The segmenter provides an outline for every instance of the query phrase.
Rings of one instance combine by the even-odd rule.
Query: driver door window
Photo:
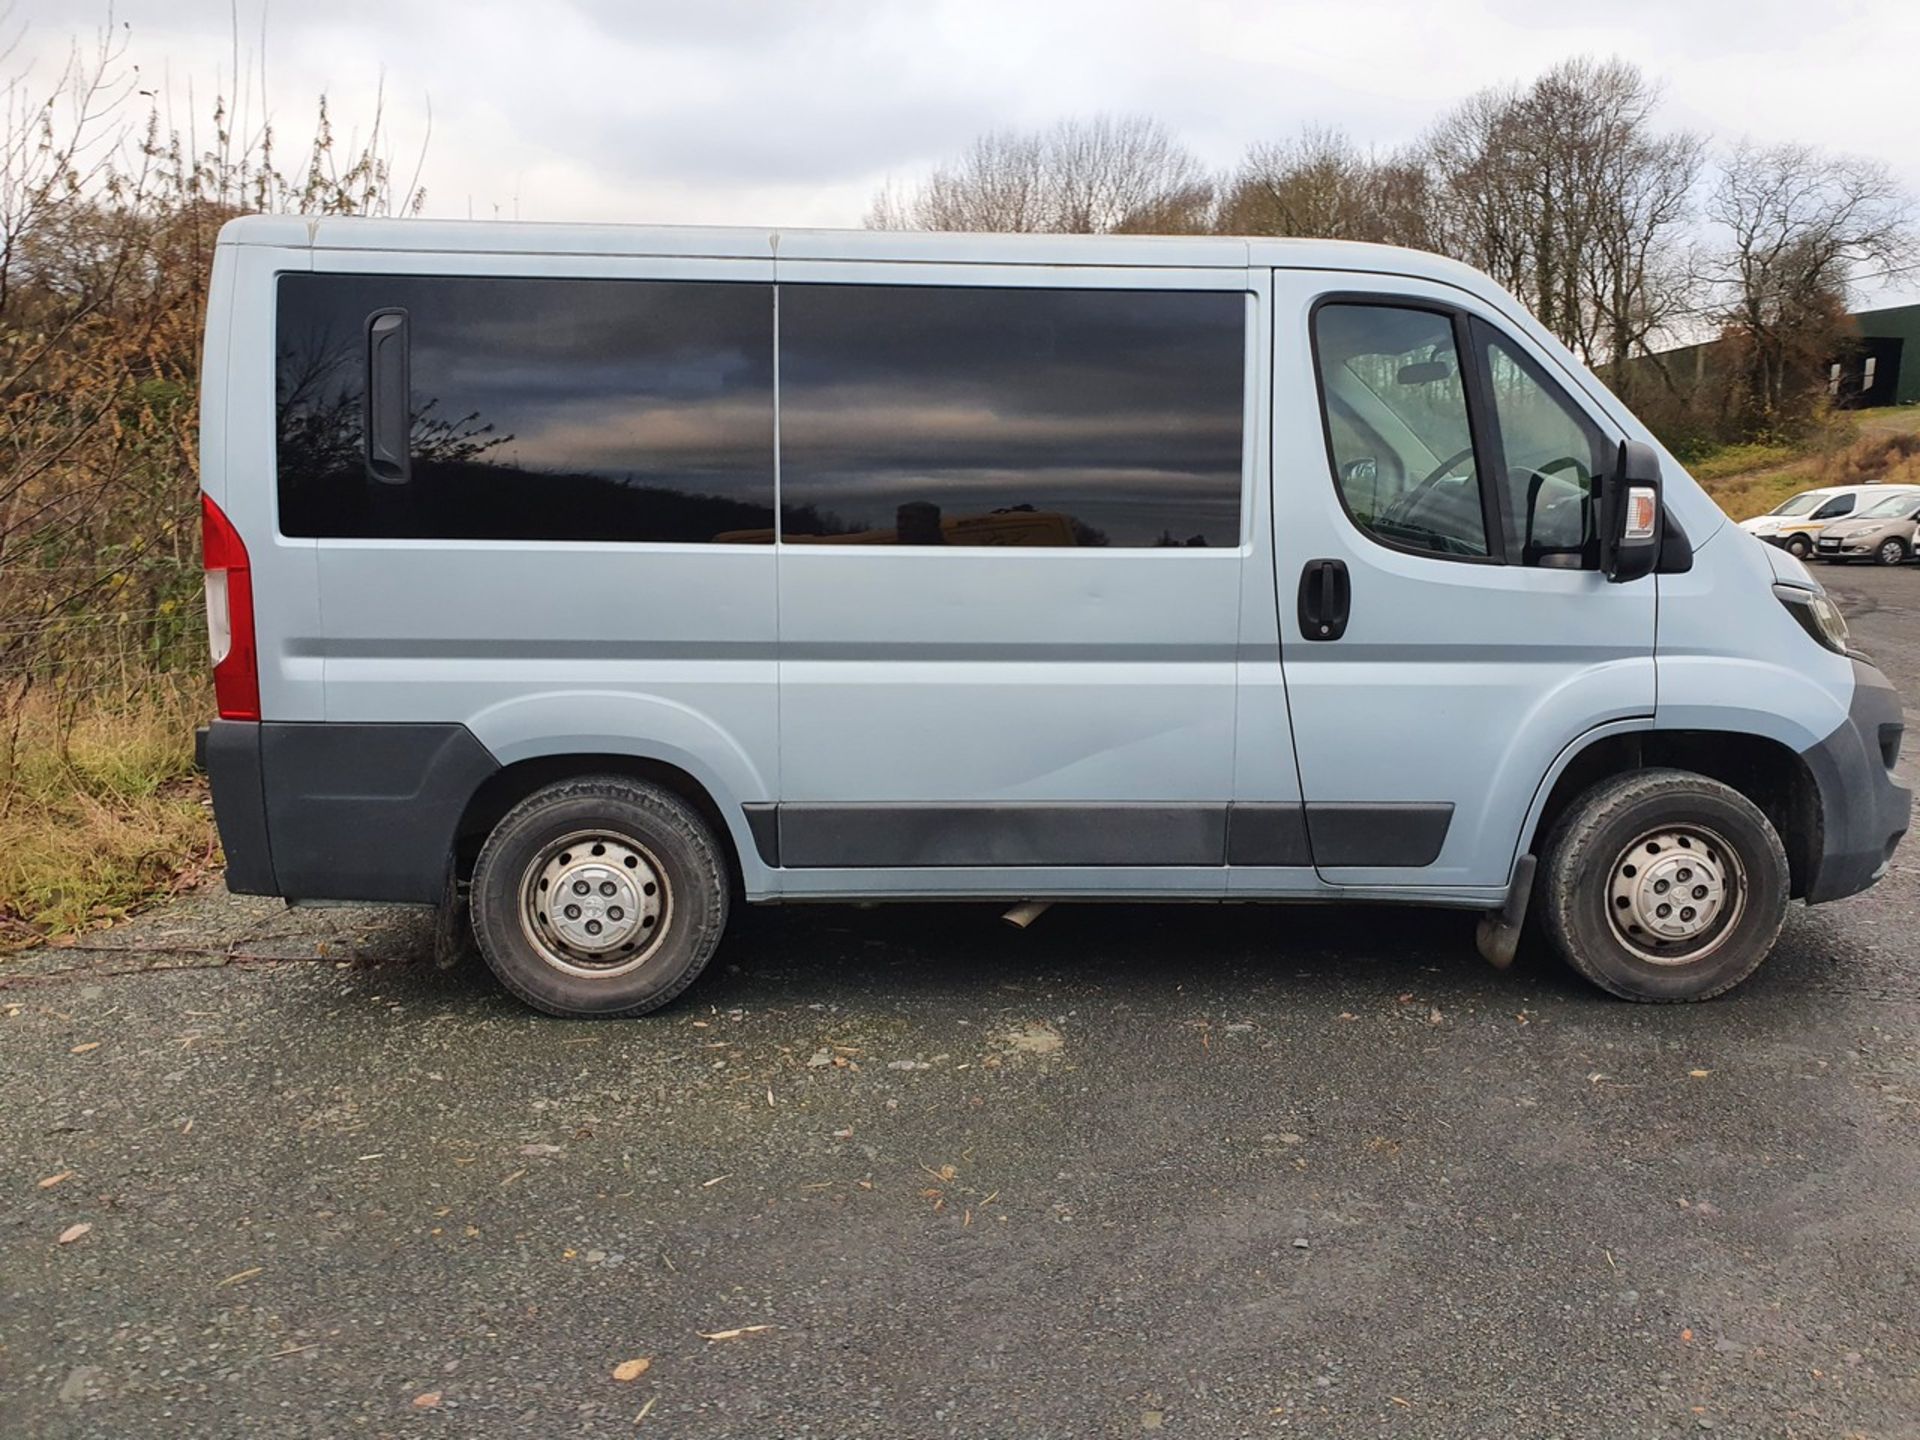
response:
[[[1534,363],[1496,332],[1476,321],[1475,333],[1484,349],[1511,550],[1508,558],[1524,565],[1572,569],[1598,569],[1599,559],[1595,482],[1607,460],[1607,446],[1599,430]]]
[[[1441,312],[1394,305],[1331,303],[1319,307],[1314,318],[1315,349],[1327,422],[1329,453],[1341,498],[1354,522],[1382,542],[1399,549],[1453,558],[1485,558],[1491,554],[1466,391],[1452,317]]]

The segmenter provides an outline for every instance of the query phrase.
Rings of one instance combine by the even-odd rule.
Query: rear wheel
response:
[[[1811,540],[1805,535],[1797,534],[1789,537],[1783,542],[1783,548],[1797,559],[1804,560],[1808,557],[1812,550]]]
[[[1718,995],[1746,978],[1770,952],[1784,917],[1790,889],[1787,862],[1781,841],[1764,814],[1743,795],[1718,781],[1686,771],[1651,768],[1603,781],[1580,798],[1557,823],[1546,847],[1540,897],[1543,926],[1573,969],[1615,996],[1647,1002],[1696,1001]]]
[[[503,818],[486,841],[476,864],[470,895],[475,936],[483,957],[505,987],[527,1003],[550,1014],[570,1016],[639,1015],[668,1003],[692,983],[710,958],[725,925],[729,885],[721,853],[703,820],[677,796],[658,787],[614,775],[553,784],[525,799]]]
[[[1895,566],[1901,564],[1907,557],[1907,548],[1905,542],[1896,537],[1889,537],[1876,548],[1875,559],[1881,566]]]

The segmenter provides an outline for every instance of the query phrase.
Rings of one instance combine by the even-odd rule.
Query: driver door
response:
[[[1400,278],[1276,273],[1275,435],[1297,438],[1275,446],[1275,531],[1284,664],[1313,858],[1324,881],[1381,888],[1500,887],[1508,882],[1520,827],[1538,786],[1564,748],[1587,730],[1612,722],[1649,723],[1654,707],[1654,578],[1613,586],[1599,573],[1594,475],[1620,439],[1578,398],[1578,381],[1495,312],[1452,288]],[[1310,603],[1325,598],[1329,565],[1346,578],[1344,626],[1321,627]]]

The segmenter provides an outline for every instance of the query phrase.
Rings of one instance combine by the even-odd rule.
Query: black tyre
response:
[[[1536,900],[1546,934],[1574,970],[1613,995],[1642,1002],[1699,1001],[1718,995],[1747,978],[1768,954],[1780,930],[1789,896],[1789,869],[1781,841],[1764,814],[1745,796],[1716,780],[1681,770],[1647,769],[1605,780],[1581,796],[1560,819],[1546,844]]]
[[[1904,562],[1907,557],[1907,547],[1904,541],[1896,537],[1889,537],[1878,546],[1875,553],[1876,562],[1883,566],[1896,566]]]
[[[667,790],[623,777],[599,775],[552,785],[523,800],[497,824],[478,856],[470,893],[474,935],[484,959],[505,987],[525,1002],[549,1014],[582,1017],[635,1016],[665,1005],[693,983],[711,956],[725,927],[729,888],[724,859],[706,824],[685,802]]]
[[[1783,544],[1783,548],[1797,559],[1804,560],[1808,557],[1812,550],[1812,543],[1807,535],[1797,534],[1788,538]]]

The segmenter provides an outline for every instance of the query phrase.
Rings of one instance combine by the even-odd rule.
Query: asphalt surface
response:
[[[0,973],[0,1435],[13,1436],[1259,1436],[1920,1435],[1920,857],[1911,844],[1877,890],[1791,918],[1773,960],[1739,992],[1704,1007],[1642,1008],[1606,999],[1538,956],[1501,975],[1477,961],[1461,914],[1338,908],[1060,906],[1022,935],[981,907],[809,908],[747,913],[698,987],[661,1016],[607,1025],[541,1019],[501,996],[480,967],[435,968],[429,926],[406,912],[292,911],[210,890],[77,946],[8,959]],[[1857,638],[1920,704],[1920,565],[1825,573],[1853,613]]]

